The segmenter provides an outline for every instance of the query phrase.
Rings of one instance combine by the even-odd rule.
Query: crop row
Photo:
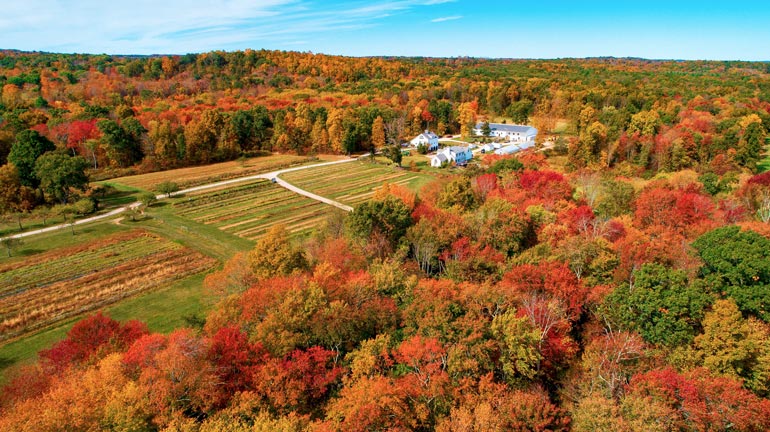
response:
[[[0,299],[0,340],[6,340],[70,317],[113,303],[123,298],[164,286],[174,281],[209,269],[216,265],[216,260],[185,248],[180,247],[160,251],[127,261],[113,267],[103,268],[76,278],[62,280],[45,286],[27,290]]]
[[[34,288],[43,287],[61,280],[74,279],[101,269],[118,266],[122,263],[161,251],[180,248],[177,244],[146,235],[138,235],[131,238],[122,237],[123,241],[113,241],[103,244],[97,248],[91,248],[73,253],[66,253],[56,257],[55,253],[44,261],[36,260],[22,267],[18,266],[0,273],[0,298],[5,297]]]
[[[310,158],[291,155],[271,155],[240,161],[233,161],[214,164],[206,166],[183,168],[172,170],[146,174],[117,178],[110,181],[141,189],[152,190],[159,184],[165,181],[172,181],[178,183],[182,188],[196,186],[201,184],[258,174],[288,167],[308,162]]]
[[[262,181],[237,188],[197,195],[188,199],[182,198],[174,204],[178,214],[204,224],[211,225],[223,231],[248,239],[258,239],[272,226],[279,223],[285,224],[290,232],[295,235],[301,235],[307,233],[329,214],[332,209],[326,205],[286,190],[267,181]]]
[[[378,188],[385,182],[400,184],[414,189],[426,180],[427,176],[387,166],[363,162],[354,162],[345,164],[333,165],[284,174],[283,178],[292,184],[317,194],[334,199],[347,204],[354,205],[369,199]]]

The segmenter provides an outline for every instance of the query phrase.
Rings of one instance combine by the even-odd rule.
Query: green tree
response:
[[[41,135],[36,131],[30,130],[26,130],[18,133],[8,156],[8,161],[16,167],[21,184],[28,187],[36,188],[39,184],[39,179],[35,174],[35,164],[37,159],[42,155],[47,152],[55,150],[55,145],[45,137]]]
[[[752,231],[742,231],[737,225],[718,228],[699,237],[692,245],[699,253],[704,263],[700,270],[701,276],[711,283],[715,292],[724,292],[735,301],[742,312],[752,314],[766,321],[770,321],[770,240]]]
[[[12,257],[12,251],[18,248],[23,245],[23,240],[20,238],[13,237],[7,236],[9,237],[0,238],[0,242],[6,249],[8,258]]]
[[[478,243],[482,245],[489,245],[504,255],[510,257],[524,249],[525,244],[534,234],[531,229],[529,217],[524,213],[516,210],[513,204],[502,199],[493,198],[488,200],[470,215],[475,236]]]
[[[150,192],[144,192],[146,193],[142,193],[139,197],[139,201],[146,207],[149,207],[154,203],[157,201],[156,195],[154,193]]]
[[[88,177],[85,173],[85,170],[88,166],[88,162],[81,157],[77,156],[73,157],[57,152],[52,152],[43,155],[38,159],[35,165],[35,174],[40,180],[40,187],[47,194],[57,199],[60,203],[65,204],[69,201],[72,189],[85,190],[88,184]]]
[[[164,181],[156,186],[156,191],[167,196],[167,199],[171,197],[173,193],[179,191],[179,187],[177,183],[169,181]]]
[[[736,160],[740,163],[748,167],[754,168],[754,166],[759,159],[765,141],[766,133],[761,122],[751,122],[746,127],[738,144],[736,156]]]
[[[490,125],[488,121],[485,121],[482,126],[481,131],[483,136],[486,137],[490,137],[492,132]]]
[[[390,247],[394,247],[405,234],[407,229],[413,224],[409,208],[403,201],[389,194],[385,199],[368,201],[355,207],[346,220],[346,224],[353,236],[367,240],[374,235],[382,235]]]
[[[102,133],[102,140],[106,147],[107,156],[113,166],[126,167],[138,162],[143,158],[141,147],[141,126],[135,119],[130,118],[123,121],[129,126],[128,130],[113,120],[102,120],[97,123],[97,126]]]
[[[691,342],[696,333],[704,314],[704,310],[714,299],[705,291],[702,283],[689,283],[687,275],[684,271],[667,268],[658,264],[645,264],[636,272],[634,285],[629,289],[618,287],[607,299],[607,307],[613,311],[609,315],[615,315],[628,329],[637,330],[646,341],[673,347]]]
[[[389,159],[400,167],[403,159],[403,155],[400,146],[388,146],[383,149],[384,155]]]
[[[521,171],[524,167],[522,163],[518,159],[514,157],[509,157],[498,160],[494,163],[488,168],[488,172],[496,174],[499,176],[511,172],[516,172]]]
[[[632,204],[635,198],[635,192],[632,185],[623,181],[607,180],[602,182],[602,194],[599,196],[596,211],[598,215],[604,218],[609,218],[619,216],[623,214],[630,213],[633,209]]]

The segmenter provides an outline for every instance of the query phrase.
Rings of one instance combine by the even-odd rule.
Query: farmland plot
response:
[[[98,241],[71,247],[56,249],[29,258],[0,266],[0,341],[13,338],[79,314],[114,303],[124,298],[161,287],[194,274],[210,269],[217,264],[216,260],[141,230],[110,235]]]
[[[416,191],[433,178],[429,175],[412,172],[390,166],[366,162],[353,162],[345,164],[333,165],[282,174],[281,178],[301,188],[325,197],[353,206],[367,201],[384,182],[402,185]]]
[[[268,172],[309,162],[312,160],[307,157],[291,155],[271,155],[239,161],[232,161],[202,166],[184,168],[112,179],[104,183],[115,183],[135,188],[154,191],[158,184],[167,181],[175,182],[182,188],[190,187],[213,182]]]
[[[266,180],[262,180],[232,188],[184,197],[174,201],[175,214],[204,224],[211,225],[223,231],[252,240],[262,237],[270,227],[279,223],[286,225],[293,236],[300,236],[308,233],[329,215],[333,210],[330,206],[291,192]]]

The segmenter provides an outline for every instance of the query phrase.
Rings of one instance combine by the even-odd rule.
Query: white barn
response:
[[[438,140],[438,136],[434,133],[427,130],[420,134],[411,140],[410,143],[413,147],[417,147],[420,145],[424,145],[428,147],[428,151],[434,151],[438,150],[439,144]]]
[[[493,137],[507,140],[509,142],[521,142],[534,141],[537,135],[537,129],[531,126],[521,125],[515,125],[495,123],[490,123],[491,135]],[[480,136],[484,135],[482,131],[484,124],[482,123],[477,123],[474,129],[474,134]]]
[[[438,153],[431,158],[431,167],[441,167],[444,162],[454,162],[457,164],[465,164],[474,157],[469,147],[451,146],[453,147],[447,147],[437,152]]]

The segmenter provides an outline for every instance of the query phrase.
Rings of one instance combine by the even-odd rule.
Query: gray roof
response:
[[[416,137],[415,138],[422,136],[423,136],[430,140],[431,139],[438,139],[438,137],[435,133],[428,131],[424,131],[426,132],[422,133]]]
[[[524,143],[506,146],[499,149],[495,150],[495,154],[501,155],[512,154],[535,146],[535,141],[528,141]]]
[[[515,132],[525,134],[531,132],[537,133],[537,129],[531,126],[506,124],[490,123],[489,125],[492,131]],[[476,129],[482,129],[484,123],[479,123],[476,125]]]
[[[463,153],[469,150],[469,148],[467,147],[456,146],[452,146],[448,148],[455,153]]]
[[[448,157],[443,153],[437,153],[434,157],[439,159],[439,161],[443,162],[448,160]]]

